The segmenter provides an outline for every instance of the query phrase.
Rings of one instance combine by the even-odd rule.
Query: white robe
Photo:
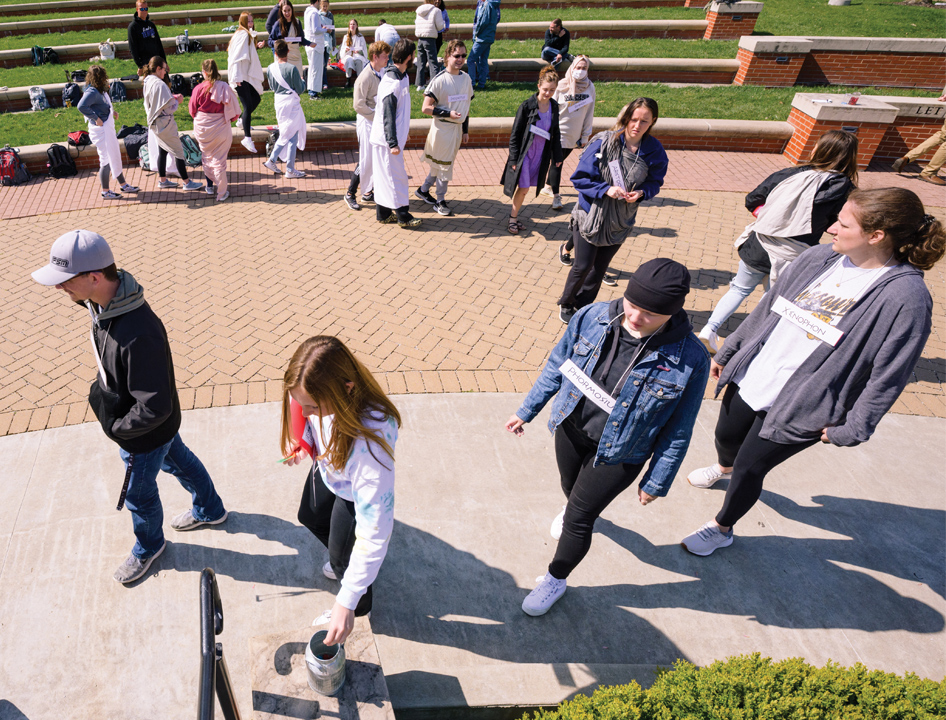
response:
[[[89,136],[98,153],[101,169],[109,165],[111,174],[115,178],[122,174],[123,161],[120,146],[116,134],[113,105],[108,94],[102,93],[103,97],[110,107],[108,118],[104,121],[102,126],[98,126],[94,121],[89,120],[88,125]]]
[[[388,68],[383,77],[379,86],[374,121],[371,128],[370,137],[371,142],[375,200],[376,204],[386,208],[395,209],[409,205],[409,179],[406,169],[403,151],[409,133],[411,105],[409,80],[406,74],[402,74],[395,68]],[[384,121],[385,97],[394,95],[397,100],[395,121],[397,140],[397,145],[402,152],[393,156],[385,136]]]
[[[297,140],[297,151],[304,151],[306,140],[306,122],[298,94],[289,86],[278,67],[279,63],[274,62],[269,68],[269,76],[289,92],[285,93],[278,92],[274,93],[275,112],[281,138],[289,137],[295,135]],[[279,159],[285,159],[288,147]]]

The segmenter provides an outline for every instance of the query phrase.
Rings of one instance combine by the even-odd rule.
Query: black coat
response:
[[[538,122],[539,116],[537,93],[523,102],[518,109],[514,121],[509,142],[509,154],[501,180],[505,196],[512,197],[517,189],[522,166],[522,161],[526,156],[535,137],[534,133],[529,132],[529,128]],[[551,162],[561,163],[563,159],[559,121],[559,106],[555,100],[550,100],[552,117],[550,131],[550,140],[546,141],[541,160],[538,179],[536,185],[536,197],[545,184]]]
[[[128,27],[127,40],[134,61],[139,68],[147,64],[152,57],[159,56],[166,59],[166,53],[155,24],[150,20],[141,20],[136,13]]]

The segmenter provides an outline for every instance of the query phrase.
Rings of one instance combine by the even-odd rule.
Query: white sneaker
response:
[[[553,195],[552,210],[561,210],[563,207],[562,195],[558,194]]]
[[[727,480],[731,479],[731,472],[723,472],[718,464],[714,463],[713,465],[697,469],[690,473],[687,477],[687,481],[691,486],[699,488],[710,488],[720,480]]]
[[[567,585],[567,581],[557,579],[546,573],[537,586],[524,600],[522,604],[522,610],[527,614],[534,617],[544,615],[565,592]]]
[[[244,137],[241,142],[241,145],[246,148],[249,152],[254,154],[258,152],[256,147],[251,137]]]
[[[330,562],[326,562],[322,568],[322,572],[325,577],[331,580],[337,580],[337,577],[332,568]]]
[[[539,192],[539,194],[548,197],[553,197],[554,194],[550,186],[546,185]]]
[[[715,355],[719,351],[721,344],[721,340],[715,331],[711,330],[707,325],[698,333],[698,337],[711,355]]]
[[[262,165],[276,174],[282,174],[282,172],[276,165],[272,160],[268,159]]]
[[[682,540],[681,545],[690,553],[700,556],[709,556],[715,549],[730,546],[733,541],[733,533],[732,529],[727,533],[722,532],[716,522],[712,520],[693,533]]]
[[[296,170],[289,170],[287,169],[285,173],[285,177],[291,179],[305,178],[306,176],[305,172]]]
[[[567,505],[563,505],[562,510],[553,520],[550,529],[550,534],[553,539],[558,540],[560,539],[563,529],[563,521],[565,512]]]

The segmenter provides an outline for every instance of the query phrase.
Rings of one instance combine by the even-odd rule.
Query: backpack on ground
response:
[[[62,91],[62,107],[71,107],[77,105],[82,96],[83,92],[79,85],[74,82],[67,82]]]
[[[29,88],[29,95],[32,112],[51,109],[43,88],[36,86]]]
[[[176,50],[177,54],[183,54],[201,52],[202,50],[202,44],[197,40],[189,39],[187,33],[177,36],[176,41]]]
[[[77,83],[84,83],[86,80],[87,71],[81,70],[75,70],[71,71],[65,70],[65,73],[67,78],[67,82]]]
[[[203,77],[201,73],[196,73],[191,75],[189,79],[190,94],[193,94],[193,92],[203,81]]]
[[[110,98],[113,104],[123,102],[127,100],[127,91],[124,83],[117,79],[110,82],[109,93]]]
[[[107,41],[98,45],[100,57],[103,60],[114,60],[116,56],[116,46],[109,37]]]
[[[116,133],[117,139],[122,139],[128,136],[144,133],[147,133],[147,128],[138,123],[134,124],[136,125],[130,126],[122,125]]]
[[[189,86],[182,74],[173,74],[170,78],[170,89],[172,94],[180,94],[184,95],[190,93],[187,93]]]
[[[77,175],[77,167],[67,148],[59,144],[53,144],[47,150],[47,167],[50,176],[59,179]]]
[[[60,60],[57,50],[56,52],[53,48],[43,48],[43,59],[46,64],[59,64]]]
[[[126,153],[130,161],[138,160],[142,152],[147,152],[148,134],[147,129],[142,128],[140,132],[127,134],[121,137],[125,145]]]
[[[266,157],[271,157],[273,149],[278,141],[280,135],[278,128],[274,128],[270,130],[270,132],[266,144]]]
[[[143,135],[145,139],[144,144],[139,147],[138,152],[138,158],[141,168],[148,172],[151,172],[150,155],[147,140],[148,136],[147,134]]]
[[[37,66],[41,65],[45,63],[44,54],[44,47],[36,45],[31,47],[31,54],[32,62],[33,66]]]
[[[198,166],[202,164],[202,154],[196,141],[190,135],[184,134],[180,138],[183,146],[185,155],[184,160],[187,165],[193,167]]]
[[[16,150],[7,145],[0,150],[0,183],[4,186],[20,185],[29,181],[32,177],[24,164],[22,163]]]
[[[88,146],[92,144],[89,133],[84,130],[79,130],[67,134],[67,140],[68,144],[81,150],[81,148]]]

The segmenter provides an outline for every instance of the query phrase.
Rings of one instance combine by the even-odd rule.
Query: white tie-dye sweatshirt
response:
[[[353,610],[370,585],[374,582],[386,554],[394,523],[394,460],[380,447],[359,437],[355,442],[345,468],[340,470],[331,465],[327,458],[317,461],[324,483],[337,497],[354,503],[356,524],[355,531],[356,538],[349,564],[341,583],[341,588],[336,599],[343,606]],[[320,451],[325,449],[332,432],[333,415],[323,416],[320,425],[318,416],[310,416],[307,420],[303,439]],[[377,414],[365,418],[364,424],[367,428],[381,434],[393,450],[397,439],[398,427],[394,418]]]

